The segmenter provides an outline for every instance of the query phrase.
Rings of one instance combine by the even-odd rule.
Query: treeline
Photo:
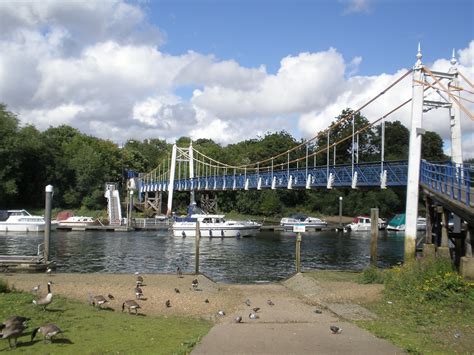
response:
[[[42,207],[44,203],[44,188],[48,183],[54,186],[54,206],[63,208],[105,209],[106,203],[104,196],[104,182],[116,182],[124,187],[127,171],[149,172],[170,154],[171,144],[162,139],[129,140],[122,147],[111,141],[86,135],[67,125],[53,127],[41,132],[31,125],[21,126],[19,119],[0,103],[0,208],[33,208]],[[377,189],[303,190],[231,191],[218,193],[219,209],[224,212],[235,211],[248,214],[279,215],[294,211],[319,212],[323,214],[337,214],[339,195],[344,197],[344,215],[368,213],[371,207],[380,207],[382,217],[403,210],[405,201],[404,188],[381,190]],[[215,159],[232,164],[244,164],[261,160],[285,151],[301,142],[283,131],[229,145],[224,147],[209,139],[199,139],[192,144],[199,151]],[[407,160],[408,154],[409,130],[398,121],[385,123],[385,160]],[[381,130],[380,126],[359,133],[359,162],[380,161]],[[434,161],[446,160],[442,149],[443,141],[437,133],[427,132],[423,137],[422,157]],[[329,144],[340,140],[352,133],[352,123],[348,120],[330,131]],[[327,136],[323,136],[307,148],[311,151],[322,151],[317,156],[317,165],[326,164]],[[336,164],[351,162],[351,142],[350,138],[337,146]],[[184,210],[189,200],[189,193],[177,193],[174,204],[178,209]],[[368,122],[365,117],[355,114],[355,131],[367,126]],[[305,154],[306,146],[302,145],[301,150],[290,153],[290,160]],[[189,145],[190,139],[182,136],[176,143],[182,146]],[[350,110],[344,110],[336,120],[350,113]],[[330,151],[330,163],[334,160],[333,151]],[[286,155],[281,160],[286,161]]]

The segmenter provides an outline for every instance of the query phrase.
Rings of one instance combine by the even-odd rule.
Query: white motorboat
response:
[[[404,214],[397,214],[396,216],[391,219],[387,226],[387,230],[392,231],[405,231],[406,215]],[[418,217],[417,220],[417,230],[421,231],[426,230],[426,218],[422,217]]]
[[[295,226],[304,226],[307,228],[321,229],[322,228],[327,227],[327,222],[318,218],[314,217],[310,217],[303,215],[299,214],[289,217],[285,217],[280,220],[280,225],[287,229],[291,229]]]
[[[355,218],[354,219],[350,224],[346,225],[346,228],[352,231],[370,231],[371,229],[371,218],[367,216],[359,216]],[[379,218],[378,221],[378,227],[379,229],[383,229],[386,227],[386,223],[383,219]]]
[[[36,216],[32,215],[25,210],[9,210],[5,211],[0,211],[0,232],[43,232],[45,229],[45,221],[43,216]],[[55,230],[58,224],[57,221],[51,221],[51,230]]]
[[[200,233],[201,237],[214,237],[218,238],[231,237],[243,237],[255,235],[261,229],[261,224],[253,221],[240,221],[226,220],[224,215],[210,214],[206,214],[199,208],[194,205],[191,205],[188,211],[188,216],[184,217],[175,217],[172,227],[174,236],[189,237],[195,237],[196,233],[196,221],[199,221]]]
[[[88,226],[97,224],[96,220],[91,217],[83,216],[71,216],[66,219],[62,220],[59,221],[58,226],[59,228],[63,227],[68,228],[84,228]]]

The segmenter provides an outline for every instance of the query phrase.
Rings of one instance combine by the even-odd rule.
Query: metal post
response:
[[[423,103],[424,87],[422,83],[424,79],[422,70],[423,66],[421,60],[422,57],[420,45],[418,46],[417,61],[413,69],[412,99],[411,114],[411,124],[409,146],[409,157],[406,202],[406,218],[405,241],[405,260],[409,260],[415,258],[418,208],[419,184],[420,163],[421,155],[421,134],[423,111]]]
[[[195,274],[198,275],[199,273],[199,262],[200,256],[199,252],[200,242],[200,226],[199,221],[196,221],[195,240]]]
[[[342,204],[343,198],[341,195],[339,198],[339,227],[342,231],[343,226],[342,223]]]
[[[53,185],[47,185],[45,189],[45,220],[44,243],[44,262],[48,264],[49,258],[50,241],[51,227],[51,215],[52,205]]]
[[[168,193],[167,214],[167,216],[171,216],[172,210],[172,203],[173,195],[174,183],[176,164],[176,154],[177,148],[176,144],[174,144],[172,150],[171,162],[171,166],[169,178]]]
[[[376,267],[377,259],[377,244],[379,228],[378,225],[379,213],[379,209],[377,208],[372,208],[371,211],[371,249],[370,256],[371,264]]]
[[[451,120],[450,118],[451,136],[451,159],[453,163],[458,164],[463,164],[462,145],[461,120],[461,111],[460,106],[456,104],[451,96],[449,99],[451,104],[450,112]],[[452,57],[450,62],[452,65],[450,69],[449,68],[449,73],[456,75],[455,76],[448,85],[452,95],[460,102],[460,93],[458,88],[459,84],[457,66],[457,62],[455,56],[455,52],[453,48]],[[456,92],[452,92],[452,91],[456,90]]]
[[[130,190],[129,195],[129,205],[128,207],[129,209],[127,221],[127,227],[130,228],[132,227],[132,219],[133,203],[133,199],[134,191],[132,190]]]
[[[301,233],[297,233],[296,244],[296,272],[299,273],[301,272],[301,242],[302,238]]]

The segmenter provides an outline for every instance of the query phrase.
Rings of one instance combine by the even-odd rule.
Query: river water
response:
[[[138,271],[142,273],[173,273],[179,265],[184,272],[194,272],[195,258],[195,247],[194,238],[174,237],[167,232],[145,231],[135,232],[69,231],[54,231],[51,235],[50,257],[57,265],[56,272],[103,273],[132,273]],[[295,234],[287,232],[260,232],[257,236],[239,239],[202,238],[200,245],[200,271],[215,280],[230,283],[253,283],[280,280],[289,276],[295,272]],[[369,264],[370,246],[370,233],[343,233],[331,231],[304,233],[301,248],[302,269],[362,270]],[[43,242],[43,234],[10,233],[0,235],[0,254],[19,255],[36,254],[37,245]],[[389,267],[403,260],[404,246],[403,234],[381,231],[378,240],[378,267]]]

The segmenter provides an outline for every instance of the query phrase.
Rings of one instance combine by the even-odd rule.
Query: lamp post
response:
[[[342,231],[342,204],[343,198],[341,195],[339,198],[339,226],[341,229]]]

